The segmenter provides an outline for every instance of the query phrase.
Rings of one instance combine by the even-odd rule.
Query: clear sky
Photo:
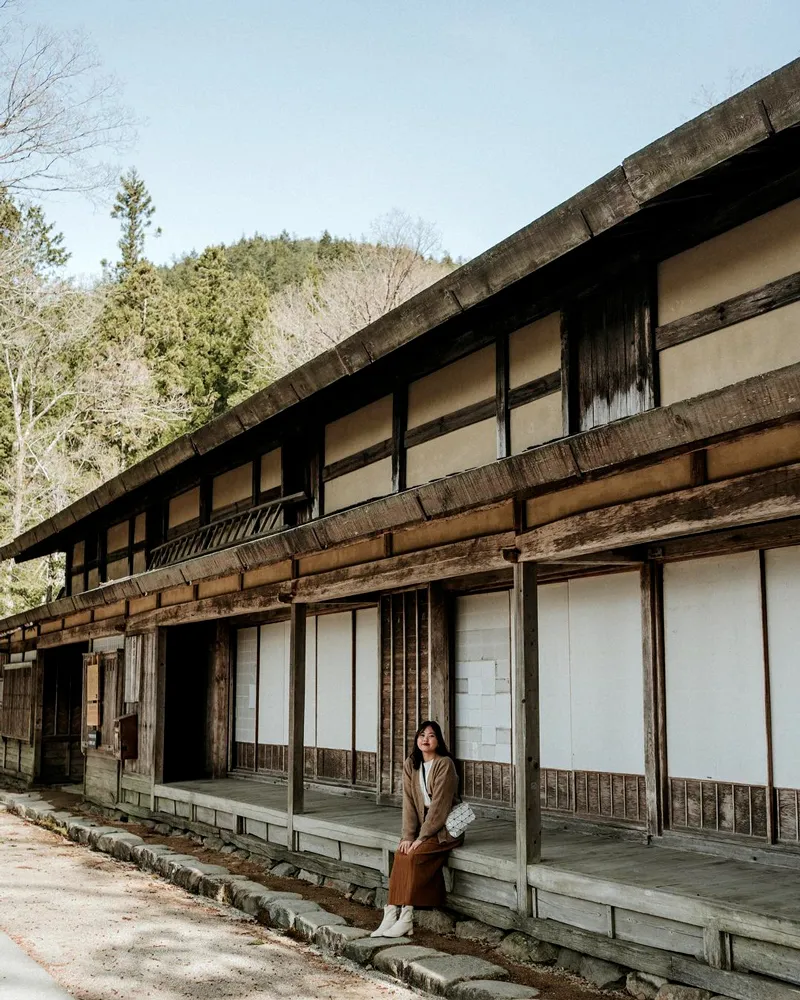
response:
[[[622,158],[703,110],[700,99],[704,89],[726,97],[732,79],[750,82],[800,55],[800,2],[793,0],[355,0],[27,0],[26,18],[61,29],[84,28],[92,38],[107,69],[120,79],[127,104],[142,121],[134,147],[121,155],[121,166],[136,165],[151,191],[164,236],[149,243],[149,255],[157,262],[256,232],[361,236],[375,217],[396,207],[435,223],[453,256],[471,257],[513,232],[621,162]],[[49,217],[64,231],[76,274],[98,271],[101,257],[114,258],[118,225],[108,217],[108,204],[97,208],[76,195],[46,202]]]

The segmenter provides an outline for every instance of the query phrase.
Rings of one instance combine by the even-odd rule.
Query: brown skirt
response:
[[[388,903],[395,905],[412,905],[418,907],[439,907],[445,904],[445,888],[442,870],[450,850],[460,845],[461,840],[449,840],[443,844],[438,841],[437,837],[429,837],[411,854],[395,853],[389,884]]]

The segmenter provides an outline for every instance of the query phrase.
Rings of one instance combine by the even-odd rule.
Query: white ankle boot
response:
[[[413,906],[408,905],[403,906],[399,916],[395,923],[387,930],[383,932],[383,936],[392,938],[407,937],[413,936]]]
[[[385,936],[388,930],[394,926],[398,919],[399,913],[399,907],[395,905],[391,904],[384,907],[384,915],[381,923],[377,929],[371,933],[370,937],[381,937]]]

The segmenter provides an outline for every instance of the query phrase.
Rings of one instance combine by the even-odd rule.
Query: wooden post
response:
[[[287,769],[287,848],[295,850],[293,817],[304,812],[304,727],[306,636],[306,604],[292,603],[290,625],[288,752]]]
[[[643,661],[644,727],[645,744],[644,748],[646,803],[646,828],[649,837],[659,836],[663,829],[663,814],[661,760],[660,747],[663,736],[660,715],[659,651],[661,627],[660,567],[651,562],[644,565],[641,570],[642,644]]]
[[[499,334],[496,339],[496,423],[497,445],[497,459],[506,458],[510,453],[510,423],[508,402],[509,382],[509,336],[505,332]]]
[[[207,747],[208,765],[211,777],[215,779],[225,777],[228,769],[228,735],[229,698],[231,659],[231,630],[226,620],[219,620],[212,626],[215,630],[211,656],[210,671],[209,713],[207,733]]]
[[[155,676],[154,707],[155,712],[153,740],[153,781],[154,785],[163,783],[165,766],[165,723],[166,701],[166,670],[167,632],[165,628],[158,628],[156,633],[155,646],[153,651],[155,655]],[[153,793],[152,809],[155,804],[155,793]]]
[[[454,744],[452,726],[451,665],[450,623],[449,618],[447,596],[440,583],[430,583],[428,589],[429,667],[428,689],[429,693],[429,706],[421,713],[439,722],[446,741],[451,748]]]
[[[514,566],[514,762],[516,807],[517,893],[517,909],[521,915],[528,916],[532,913],[527,876],[528,865],[541,860],[541,816],[539,710],[537,567],[534,562],[516,562]]]

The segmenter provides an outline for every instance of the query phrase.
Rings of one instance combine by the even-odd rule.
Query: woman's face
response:
[[[438,749],[438,741],[435,733],[432,727],[428,726],[417,736],[417,746],[420,751],[424,753],[436,753]]]

